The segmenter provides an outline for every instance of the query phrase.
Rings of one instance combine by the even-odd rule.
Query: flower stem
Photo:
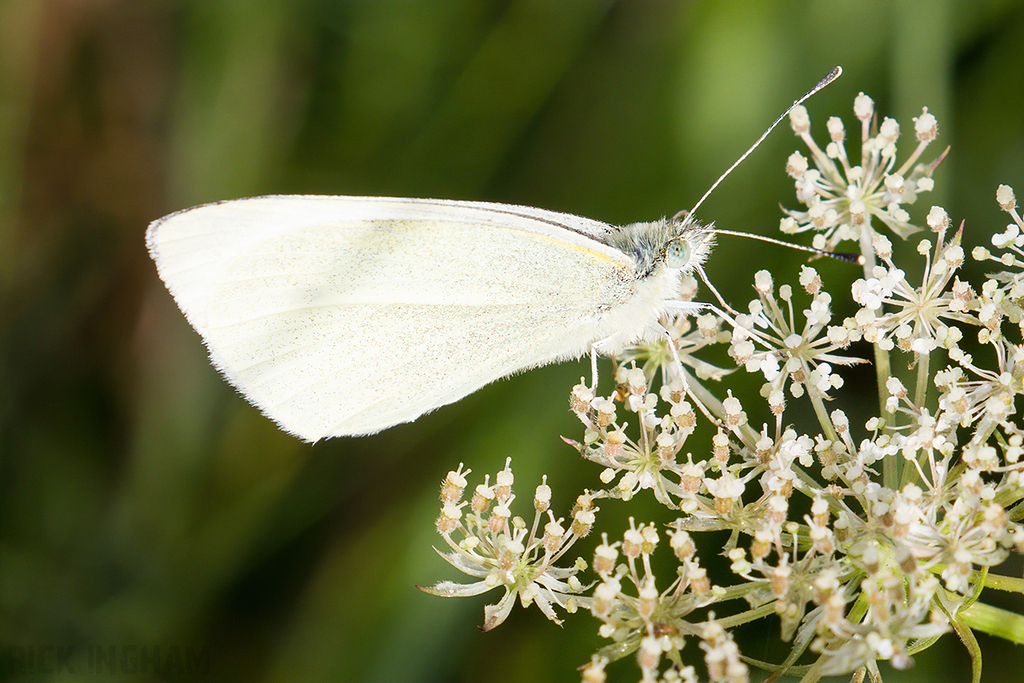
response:
[[[929,385],[931,380],[930,373],[930,353],[920,353],[916,355],[917,367],[917,377],[914,402],[916,406],[925,406],[926,402]]]

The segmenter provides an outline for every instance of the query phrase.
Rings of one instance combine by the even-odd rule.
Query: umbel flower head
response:
[[[931,176],[942,157],[928,165],[917,163],[925,149],[938,136],[938,122],[926,109],[914,120],[917,145],[908,158],[897,168],[897,143],[901,131],[897,121],[886,116],[878,127],[873,99],[860,92],[854,103],[854,112],[860,123],[860,158],[851,160],[846,149],[846,129],[840,117],[829,117],[826,126],[830,140],[823,152],[810,133],[810,119],[804,106],[797,107],[789,114],[793,129],[807,145],[812,160],[795,151],[787,162],[786,172],[796,181],[797,199],[808,207],[805,211],[789,210],[779,226],[784,233],[795,233],[812,230],[820,233],[815,242],[815,247],[831,250],[842,240],[859,240],[865,252],[873,234],[872,220],[876,219],[898,236],[907,237],[920,229],[911,223],[909,214],[903,206],[915,203],[919,194],[930,191],[934,185]]]
[[[981,671],[975,628],[1024,644],[1024,615],[983,604],[986,587],[1024,594],[1024,578],[995,573],[1012,554],[1024,552],[1024,435],[1015,400],[1024,390],[1024,228],[1011,188],[999,186],[996,200],[1013,221],[973,256],[996,267],[980,284],[963,275],[965,224],[955,229],[945,209],[932,206],[919,228],[906,208],[931,186],[936,163],[918,162],[939,126],[927,109],[915,121],[916,147],[898,164],[899,125],[888,117],[875,129],[874,103],[861,93],[853,106],[862,131],[859,164],[847,156],[844,125],[834,117],[827,124],[830,141],[823,150],[812,139],[806,110],[793,110],[793,126],[811,153],[792,156],[787,167],[806,210],[786,212],[785,231],[815,230],[821,248],[854,238],[863,252],[865,273],[848,292],[826,292],[816,268],[803,267],[796,287],[778,282],[785,275],[762,270],[753,276],[754,297],[745,308],[666,320],[666,340],[631,347],[617,358],[614,389],[607,395],[581,381],[570,395],[570,408],[584,426],[581,439],[565,441],[597,467],[595,490],[584,491],[566,521],[553,515],[546,481],[536,490],[532,523],[514,515],[511,464],[463,502],[466,472],[455,470],[442,486],[442,511],[436,526],[450,549],[443,557],[474,580],[466,584],[443,582],[430,591],[441,596],[470,595],[501,588],[503,597],[485,609],[485,629],[504,620],[517,598],[560,624],[560,611],[591,614],[605,643],[581,669],[583,682],[603,682],[616,661],[632,656],[644,681],[749,681],[753,667],[810,681],[843,673],[882,681],[881,661],[898,670],[913,666],[914,656],[955,630]],[[601,530],[589,562],[567,556],[598,525],[599,501],[622,506],[649,495],[666,511],[659,522],[631,518],[625,531]],[[865,360],[850,355],[851,343],[871,344],[878,394],[877,413],[858,425],[847,415],[863,413],[863,397],[849,393],[842,368]],[[744,656],[733,628],[771,616],[789,652],[768,663]],[[925,227],[931,232],[909,255],[897,251],[886,232],[905,238]],[[839,297],[860,307],[853,316],[839,322],[831,309]],[[706,553],[721,553],[729,570],[711,574]],[[717,352],[735,367],[713,365],[704,355]],[[737,392],[743,381],[754,381],[761,392]],[[907,278],[912,266],[922,273],[919,283]]]
[[[449,473],[442,485],[442,510],[436,522],[437,529],[452,551],[439,554],[460,571],[477,578],[476,582],[465,584],[443,581],[423,591],[444,597],[462,597],[482,594],[498,587],[505,591],[499,602],[486,608],[483,630],[490,630],[505,620],[518,598],[524,607],[534,603],[551,620],[561,624],[554,607],[573,612],[577,609],[577,596],[585,590],[576,576],[586,563],[560,567],[555,565],[578,539],[588,535],[597,509],[582,495],[568,528],[549,511],[551,491],[545,482],[536,488],[533,502],[534,518],[531,527],[520,517],[512,517],[511,506],[515,499],[512,487],[514,479],[509,458],[504,469],[497,473],[493,487],[488,480],[476,487],[470,502],[468,513],[463,515],[467,502],[461,500],[467,484],[462,466]]]

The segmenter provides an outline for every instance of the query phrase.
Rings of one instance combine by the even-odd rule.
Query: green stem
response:
[[[890,360],[889,353],[881,349],[876,343],[873,347],[875,360],[878,396],[880,413],[884,421],[886,431],[892,433],[896,426],[896,420],[895,411],[889,411],[887,407],[888,391],[885,384],[891,375]],[[883,484],[890,489],[895,489],[900,476],[900,459],[896,457],[885,457],[883,461]]]
[[[916,354],[917,372],[913,404],[920,408],[925,407],[929,388],[931,382],[930,369],[930,353]],[[899,467],[902,463],[901,458],[892,458],[895,462],[894,472],[901,476],[898,486],[900,490],[908,483],[919,476],[917,468],[906,467],[900,474]],[[918,461],[923,467],[927,459],[927,454],[922,451]],[[886,481],[886,485],[895,488],[891,485]]]
[[[826,409],[821,395],[815,388],[805,385],[808,395],[825,436],[834,443],[839,443],[840,439],[834,428]]]
[[[928,390],[931,382],[930,371],[930,353],[917,354],[917,378],[915,392],[914,405],[923,407],[926,403]]]
[[[888,396],[886,381],[891,376],[890,358],[888,352],[881,349],[878,344],[874,344],[873,349],[879,406],[879,414],[884,421],[886,430],[891,433],[896,426],[895,420],[896,416],[895,411],[889,411],[886,407]],[[872,244],[873,229],[866,225],[861,231],[859,242],[861,253],[864,258],[863,270],[865,279],[872,277],[872,273],[876,263],[874,250]],[[888,457],[883,460],[883,482],[886,487],[894,488],[899,480],[900,468],[901,464],[899,458]]]
[[[1019,644],[1024,644],[1024,615],[979,602],[976,602],[958,615],[966,625],[973,629]]]

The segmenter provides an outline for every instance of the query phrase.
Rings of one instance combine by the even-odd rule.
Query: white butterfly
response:
[[[159,272],[186,317],[206,342],[212,361],[230,383],[285,430],[311,442],[331,436],[371,434],[457,400],[502,376],[596,350],[610,354],[637,340],[665,334],[658,320],[667,312],[688,313],[698,306],[677,300],[680,277],[703,263],[713,243],[712,232],[690,219],[635,224],[620,228],[576,216],[512,205],[416,199],[310,196],[267,196],[211,204],[181,211],[150,225],[146,240]]]
[[[693,211],[792,109],[792,105],[713,185],[686,217],[618,227],[571,215],[515,205],[422,199],[310,196],[268,196],[209,204],[172,214],[150,224],[146,242],[160,274],[184,314],[205,341],[214,364],[234,387],[285,430],[311,442],[334,436],[371,434],[455,401],[498,378],[533,367],[593,352],[613,353],[633,342],[665,334],[659,320],[666,314],[688,314],[702,306],[678,300],[681,277],[702,267],[717,231],[692,219]],[[839,76],[838,66],[793,107]]]

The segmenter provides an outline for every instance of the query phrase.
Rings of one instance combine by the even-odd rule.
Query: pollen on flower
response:
[[[497,501],[502,502],[506,502],[511,494],[514,476],[511,470],[511,458],[508,458],[504,469],[498,472],[495,478],[494,494]]]
[[[678,559],[682,561],[688,560],[692,558],[696,551],[696,547],[689,533],[680,529],[670,532],[670,545]]]
[[[642,639],[637,654],[637,660],[641,670],[648,673],[657,669],[660,661],[662,651],[659,641],[653,637],[647,636]]]
[[[926,218],[926,222],[933,232],[941,234],[948,230],[950,223],[950,219],[948,214],[941,206],[932,206]]]
[[[731,561],[730,569],[736,574],[740,575],[744,575],[749,573],[752,567],[750,562],[746,558],[744,549],[740,548],[734,548],[726,554]]]
[[[746,423],[746,415],[739,400],[730,395],[723,403],[724,413],[724,420],[726,425],[732,428],[736,428]]]
[[[659,540],[659,538],[657,530],[652,523],[651,525],[644,525],[639,529],[643,540],[642,553],[649,555],[654,552]]]
[[[891,377],[886,380],[886,387],[889,394],[897,398],[906,398],[907,394],[907,390],[898,378]]]
[[[822,286],[822,281],[816,269],[806,266],[801,266],[799,281],[802,287],[810,294],[815,294],[819,292]]]
[[[793,108],[789,115],[792,129],[798,134],[802,134],[808,131],[810,127],[810,121],[808,113],[805,107],[800,105]]]
[[[752,341],[748,339],[741,339],[734,335],[734,342],[731,346],[729,352],[737,363],[744,365],[752,358],[756,349]]]
[[[885,116],[880,127],[879,138],[886,144],[891,145],[895,144],[899,137],[900,131],[900,126],[896,120]],[[882,156],[886,156],[885,151]]]
[[[565,537],[565,530],[559,522],[552,519],[544,527],[544,535],[542,544],[548,552],[553,553],[559,549],[562,541]]]
[[[649,575],[644,581],[640,588],[638,595],[637,611],[644,620],[649,620],[658,606],[660,594],[652,579]]]
[[[602,533],[603,542],[595,549],[594,554],[593,567],[594,571],[601,575],[606,575],[611,574],[615,567],[619,553],[614,544],[608,544],[607,535]]]
[[[786,170],[787,174],[796,179],[800,179],[809,168],[808,161],[805,156],[798,152],[793,152],[787,161]]]
[[[862,92],[860,92],[854,101],[854,112],[856,117],[861,121],[865,123],[869,122],[874,115],[874,101]]]
[[[638,368],[631,368],[627,373],[627,382],[631,392],[635,395],[642,395],[647,393],[647,386],[646,377],[642,369]]]
[[[777,416],[781,416],[785,409],[786,404],[784,392],[776,389],[770,392],[768,399],[769,408],[772,414]]]
[[[901,196],[907,189],[904,179],[900,174],[891,174],[884,178],[883,183],[891,196],[891,199],[899,199]]]
[[[623,552],[628,558],[633,559],[637,558],[641,554],[644,544],[644,540],[640,530],[632,528],[624,533],[622,544],[622,548]]]
[[[462,516],[461,505],[453,502],[446,502],[436,522],[436,527],[439,534],[446,535],[451,534],[457,527]]]
[[[534,507],[537,512],[545,512],[550,508],[551,494],[551,489],[546,483],[546,475],[545,477],[545,483],[543,483],[536,488],[534,499]]]
[[[597,414],[596,422],[599,427],[604,428],[614,423],[616,419],[616,410],[614,402],[602,397],[594,398],[593,405]]]
[[[582,538],[588,535],[594,523],[596,517],[593,509],[580,509],[573,514],[572,533],[577,537]]]
[[[1003,211],[1010,212],[1016,208],[1016,204],[1014,192],[1010,186],[1000,184],[997,189],[996,196],[997,202]]]
[[[578,415],[583,415],[588,411],[595,396],[593,388],[587,386],[581,377],[580,383],[574,387],[570,397],[570,407],[572,411]]]
[[[495,497],[493,488],[485,484],[480,484],[475,489],[470,506],[474,513],[482,514],[488,510]]]
[[[505,503],[500,503],[492,509],[488,522],[488,530],[493,534],[501,533],[507,530],[509,520],[511,516],[511,512]]]
[[[766,294],[771,292],[773,288],[772,276],[770,272],[766,270],[759,270],[755,275],[755,281],[754,285],[756,290],[761,294]]]
[[[878,257],[884,260],[891,258],[893,251],[892,243],[884,236],[880,234],[877,234],[873,237],[872,244],[873,249]]]
[[[921,115],[913,119],[915,123],[915,133],[918,140],[924,142],[931,142],[938,136],[938,124],[936,119],[933,114],[929,114],[926,106]]]
[[[831,141],[835,143],[842,142],[845,138],[845,129],[841,119],[835,116],[831,116],[826,122],[826,125]]]
[[[965,255],[963,249],[960,245],[952,245],[943,252],[942,259],[948,268],[953,269],[957,269],[961,267],[965,260]]]
[[[722,432],[718,432],[712,439],[713,451],[712,451],[714,459],[720,467],[728,462],[730,452],[728,435]]]
[[[463,471],[463,465],[461,462],[458,469],[449,472],[442,484],[440,496],[442,502],[449,503],[457,503],[461,498],[467,483],[465,476],[471,473],[471,469]]]
[[[718,479],[706,479],[704,483],[709,493],[713,496],[716,510],[722,514],[728,513],[740,499],[745,489],[743,482],[727,472]]]

